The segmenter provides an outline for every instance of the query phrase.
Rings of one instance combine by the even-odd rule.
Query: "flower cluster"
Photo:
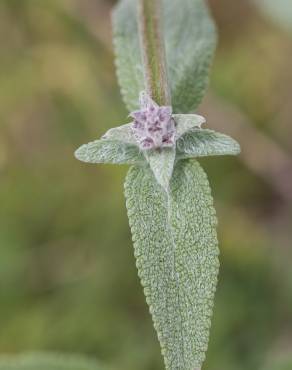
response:
[[[175,122],[172,116],[172,106],[160,106],[154,102],[148,94],[143,91],[140,95],[140,110],[132,112],[130,115],[134,120],[132,127],[134,135],[141,149],[144,150],[154,149],[174,146],[176,138],[176,131]]]

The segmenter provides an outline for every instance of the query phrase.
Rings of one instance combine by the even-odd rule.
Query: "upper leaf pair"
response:
[[[162,12],[160,21],[163,26],[167,65],[167,72],[171,93],[173,113],[187,113],[192,112],[196,109],[204,95],[208,82],[209,67],[215,50],[217,38],[214,22],[209,15],[205,0],[162,0]],[[118,4],[113,14],[114,42],[116,57],[117,73],[123,97],[130,112],[137,108],[139,93],[145,88],[144,81],[144,75],[138,28],[137,6],[138,0],[122,0]]]
[[[113,13],[114,39],[116,55],[117,72],[123,97],[128,108],[133,111],[130,115],[135,121],[131,124],[124,125],[110,130],[101,139],[82,146],[75,153],[76,157],[83,161],[93,163],[140,164],[148,162],[159,184],[168,191],[169,183],[175,163],[180,159],[213,155],[238,154],[240,150],[239,145],[228,136],[208,130],[202,130],[201,125],[206,121],[203,117],[192,114],[176,114],[195,111],[207,87],[209,66],[216,46],[216,33],[214,24],[210,16],[204,0],[162,0],[163,10],[161,22],[164,27],[167,67],[172,100],[172,107],[159,107],[144,94],[140,95],[140,110],[137,111],[139,94],[144,88],[144,75],[138,28],[137,5],[137,0],[121,0]]]

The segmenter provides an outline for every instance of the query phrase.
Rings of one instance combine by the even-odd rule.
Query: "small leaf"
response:
[[[204,0],[163,0],[163,17],[164,33],[166,52],[166,58],[168,66],[168,77],[171,89],[174,112],[188,113],[196,109],[204,94],[208,83],[208,74],[210,65],[216,45],[216,30]],[[137,0],[121,0],[113,13],[114,42],[116,57],[117,73],[123,97],[129,111],[135,110],[139,105],[138,97],[140,92],[145,89],[141,54],[139,40],[137,20]]]
[[[188,370],[201,369],[207,348],[214,295],[216,288],[219,264],[216,231],[216,218],[209,186],[205,173],[196,161],[180,161],[176,166],[171,180],[169,193],[164,192],[155,180],[153,175],[148,167],[132,167],[128,174],[125,185],[128,213],[134,244],[134,249],[138,271],[162,349],[167,370]]]
[[[0,370],[100,370],[102,369],[95,361],[87,359],[86,358],[74,355],[70,356],[67,355],[65,356],[57,354],[49,354],[41,353],[39,354],[28,354],[12,356],[4,356],[0,357]]]
[[[228,155],[236,155],[240,153],[240,146],[235,140],[228,136],[224,134],[218,133],[214,131],[205,129],[196,129],[186,133],[177,141],[177,145],[178,159],[197,157],[209,156]]]
[[[284,29],[288,31],[292,32],[292,5],[291,0],[253,0],[254,2],[262,12],[265,15],[279,26]]]
[[[129,123],[121,126],[112,128],[107,131],[103,136],[102,138],[104,139],[121,141],[127,143],[137,145],[137,142],[134,136],[132,128],[133,123]]]
[[[176,127],[177,135],[176,133],[177,138],[181,137],[182,135],[191,130],[195,128],[201,128],[201,125],[205,123],[206,119],[203,117],[199,115],[193,114],[175,114],[173,115],[174,121],[175,121],[177,126]]]
[[[75,153],[75,157],[81,161],[89,163],[102,163],[125,164],[131,164],[140,163],[145,161],[144,155],[142,154],[137,146],[120,141],[116,140],[108,140],[102,139],[82,145]]]
[[[145,154],[147,160],[151,168],[158,183],[162,186],[165,191],[168,191],[169,186],[169,182],[171,178],[173,171],[174,164],[175,158],[175,148],[165,148],[161,150],[146,151]]]

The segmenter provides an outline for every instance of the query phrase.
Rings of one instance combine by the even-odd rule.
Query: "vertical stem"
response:
[[[139,0],[138,18],[141,47],[144,67],[144,72],[147,92],[158,105],[171,105],[170,91],[167,78],[167,71],[165,47],[164,42],[162,28],[162,7],[161,0]]]

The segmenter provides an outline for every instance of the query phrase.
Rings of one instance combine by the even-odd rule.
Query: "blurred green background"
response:
[[[116,80],[111,42],[110,11],[116,1],[96,0],[0,0],[0,325],[0,352],[10,354],[26,351],[56,351],[84,353],[98,358],[116,370],[163,370],[163,365],[158,344],[136,272],[123,194],[123,182],[127,167],[85,165],[74,159],[73,152],[80,145],[98,137],[109,128],[127,122],[127,112],[121,100]],[[281,8],[285,1],[275,2],[282,11],[275,13],[264,5],[272,1],[211,0],[210,5],[219,29],[220,41],[211,76],[210,89],[199,110],[208,120],[208,126],[231,134],[240,141],[243,151],[239,158],[213,158],[200,161],[209,174],[219,219],[219,235],[221,250],[221,269],[209,349],[204,370],[292,370],[292,344],[292,124],[292,78],[291,67],[292,51],[291,2],[286,0],[286,11]]]

